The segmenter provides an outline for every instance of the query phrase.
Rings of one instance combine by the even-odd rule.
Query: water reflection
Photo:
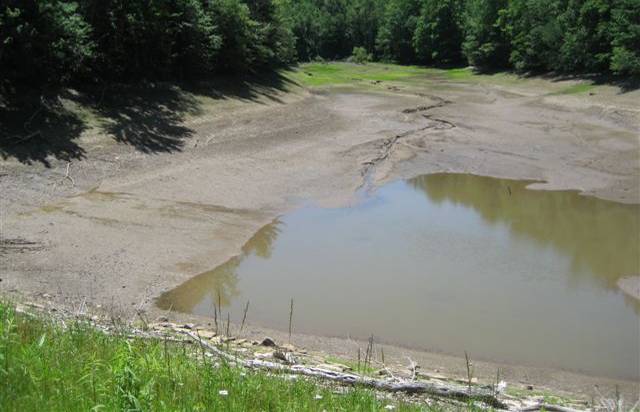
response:
[[[174,310],[186,313],[193,313],[197,305],[206,307],[208,313],[212,314],[214,304],[223,307],[229,306],[233,298],[239,295],[237,268],[245,257],[255,255],[265,259],[271,258],[271,250],[283,224],[278,218],[271,223],[264,226],[249,239],[242,248],[242,252],[240,256],[233,257],[223,264],[209,271],[199,274],[176,288],[163,294],[156,302],[159,307],[166,310]]]
[[[447,201],[473,208],[486,222],[494,224],[506,224],[512,233],[532,239],[545,246],[551,247],[571,257],[571,272],[575,281],[581,281],[580,277],[588,275],[608,288],[617,289],[617,282],[620,277],[638,274],[640,265],[639,257],[640,245],[640,214],[638,206],[622,204],[585,196],[573,191],[540,191],[525,189],[531,182],[509,180],[462,174],[435,174],[420,176],[408,181],[411,186],[425,193],[430,201],[440,203]]]
[[[476,357],[537,366],[548,366],[617,377],[639,378],[640,351],[640,304],[617,289],[618,278],[640,273],[640,206],[619,204],[567,192],[527,190],[525,182],[466,175],[437,174],[389,184],[353,208],[333,209],[303,208],[261,229],[243,248],[241,255],[161,296],[158,303],[164,308],[210,316],[219,297],[233,319],[240,319],[245,301],[251,300],[250,322],[286,330],[290,298],[296,298],[296,331],[330,335],[366,337],[372,333],[389,342],[458,354],[469,351]]]

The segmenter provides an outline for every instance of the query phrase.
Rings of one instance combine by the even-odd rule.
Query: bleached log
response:
[[[494,396],[490,390],[481,388],[469,388],[465,386],[454,384],[412,381],[396,379],[382,380],[358,375],[302,365],[285,365],[278,363],[255,359],[243,359],[228,353],[201,339],[193,333],[188,331],[181,331],[209,351],[225,359],[248,368],[269,370],[283,373],[296,374],[337,382],[348,385],[357,385],[372,388],[377,390],[393,392],[401,392],[415,394],[422,393],[439,397],[452,398],[464,401],[471,400],[480,401],[498,408],[505,408],[504,404]]]
[[[522,412],[532,412],[545,410],[543,411],[547,412],[582,412],[578,410],[571,408],[558,405],[541,403],[524,408],[519,410]]]

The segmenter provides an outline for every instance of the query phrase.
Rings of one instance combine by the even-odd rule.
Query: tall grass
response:
[[[123,335],[107,335],[82,321],[68,322],[65,328],[47,318],[26,316],[16,312],[10,304],[0,303],[0,411],[69,411],[114,410],[192,411],[211,410],[240,411],[263,410],[364,411],[383,410],[389,401],[377,399],[373,392],[357,387],[337,394],[335,388],[300,378],[294,380],[226,365],[218,359],[199,353],[197,346],[159,340],[130,339]],[[417,406],[409,404],[396,404],[396,410],[420,410]]]

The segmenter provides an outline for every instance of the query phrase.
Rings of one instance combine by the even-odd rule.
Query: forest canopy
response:
[[[4,91],[14,91],[25,85],[34,88],[106,81],[185,80],[225,73],[248,73],[307,60],[348,58],[356,49],[359,61],[364,56],[375,60],[424,65],[472,65],[479,70],[513,69],[522,72],[541,72],[640,75],[640,0],[77,0],[0,0],[0,85]]]

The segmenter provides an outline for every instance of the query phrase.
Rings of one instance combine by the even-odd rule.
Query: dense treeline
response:
[[[286,25],[281,22],[276,4],[270,0],[87,0],[74,1],[52,0],[0,0],[0,79],[5,87],[26,84],[33,85],[52,85],[73,81],[163,79],[177,80],[226,72],[238,73],[291,62],[294,58],[293,37]]]
[[[512,68],[518,71],[553,71],[567,73],[612,73],[622,75],[640,75],[640,0],[283,0],[281,4],[288,22],[296,38],[296,53],[303,61],[317,56],[327,59],[348,57],[354,47],[362,47],[376,58],[404,63],[448,65],[457,64],[471,64],[482,70]]]
[[[223,73],[249,72],[301,60],[346,58],[356,49],[364,56],[401,63],[447,65],[471,64],[482,70],[510,68],[520,71],[546,71],[640,75],[640,0],[76,0],[0,0],[0,85],[5,91],[25,84],[36,87],[64,84],[72,81],[93,82],[106,80],[129,81],[144,79],[182,80]]]

